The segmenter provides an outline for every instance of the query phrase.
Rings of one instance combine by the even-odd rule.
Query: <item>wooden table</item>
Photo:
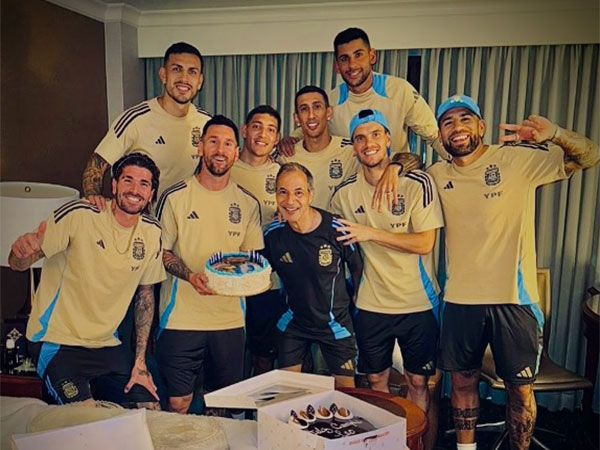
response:
[[[0,376],[0,395],[16,397],[28,397],[40,399],[43,399],[42,390],[42,380],[36,375],[27,376],[6,374],[2,373]]]
[[[407,446],[412,450],[423,450],[423,436],[427,429],[427,420],[423,411],[415,404],[401,397],[386,393],[363,388],[339,388],[340,391],[386,410],[401,417],[405,417],[407,421]]]

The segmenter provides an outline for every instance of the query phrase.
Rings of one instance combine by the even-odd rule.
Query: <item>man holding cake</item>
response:
[[[250,111],[241,130],[245,145],[231,171],[232,180],[249,191],[259,200],[261,207],[263,231],[275,217],[277,209],[275,197],[275,179],[280,166],[269,157],[280,138],[281,119],[278,112],[269,105],[260,105]],[[282,306],[284,302],[280,293],[278,280],[274,279],[272,289],[261,294],[247,298],[246,323],[246,332],[247,344],[252,356],[253,374],[256,375],[273,369],[276,357],[275,334],[275,323],[283,311]]]
[[[336,189],[331,202],[332,210],[342,215],[339,241],[351,246],[360,243],[365,262],[364,279],[358,291],[354,321],[359,352],[359,370],[366,373],[372,389],[389,392],[388,382],[395,342],[399,344],[403,354],[405,373],[408,384],[408,398],[427,413],[429,401],[427,383],[428,376],[435,374],[438,328],[436,319],[439,291],[433,273],[430,254],[435,242],[436,230],[443,226],[442,213],[436,190],[430,177],[422,171],[411,171],[399,180],[397,201],[392,209],[379,212],[368,207],[377,184],[389,162],[388,154],[391,138],[389,126],[382,113],[376,110],[367,109],[359,112],[351,121],[350,128],[355,153],[362,164],[362,170]]]
[[[285,293],[287,310],[278,321],[277,327],[281,334],[278,344],[279,365],[286,370],[301,371],[303,359],[314,342],[319,345],[330,372],[335,376],[336,386],[354,386],[354,374],[356,350],[352,323],[349,312],[351,297],[346,288],[344,274],[347,265],[354,286],[359,286],[363,265],[358,248],[354,245],[346,246],[337,241],[337,229],[343,225],[330,213],[311,206],[314,195],[313,176],[305,167],[296,163],[283,164],[277,176],[276,195],[278,209],[285,222],[274,221],[265,232],[265,255],[281,279]]]
[[[157,358],[166,383],[169,410],[186,413],[192,400],[196,377],[206,368],[208,388],[216,389],[241,381],[243,376],[244,330],[244,298],[215,295],[204,273],[206,261],[216,252],[236,252],[263,248],[260,207],[257,199],[246,190],[230,180],[232,167],[239,155],[237,126],[229,119],[217,114],[205,124],[198,152],[203,155],[203,164],[199,173],[174,185],[164,192],[157,206],[157,214],[163,226],[164,265],[169,275],[161,290],[159,329],[157,341]]]

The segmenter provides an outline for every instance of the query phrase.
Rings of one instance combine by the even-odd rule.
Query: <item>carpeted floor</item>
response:
[[[546,434],[542,431],[536,431],[534,435],[551,450],[598,450],[598,416],[587,417],[580,411],[572,412],[568,411],[552,412],[539,406],[536,429],[543,428],[566,435],[566,439],[562,440],[554,436]],[[442,399],[440,406],[439,431],[435,450],[456,450],[456,440],[454,435],[445,435],[444,431],[453,429],[450,404],[449,399]],[[504,406],[495,404],[487,400],[482,400],[481,407],[481,415],[478,423],[489,423],[504,420]],[[478,450],[486,450],[490,449],[498,436],[497,432],[481,432],[477,434]],[[506,441],[500,448],[504,450],[508,450],[509,446]],[[537,445],[532,444],[531,450],[540,449]]]

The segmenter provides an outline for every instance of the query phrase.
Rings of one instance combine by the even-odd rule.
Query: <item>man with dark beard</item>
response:
[[[160,185],[163,190],[193,174],[198,164],[197,147],[204,124],[209,120],[210,115],[194,106],[192,102],[203,85],[203,63],[201,54],[195,47],[183,41],[170,46],[165,53],[162,66],[159,71],[159,76],[164,88],[163,95],[141,103],[126,110],[114,121],[111,127],[90,158],[83,175],[83,194],[94,204],[103,208],[105,200],[102,196],[103,176],[110,166],[120,157],[131,152],[140,152],[148,155],[154,160],[161,173]]]
[[[13,270],[25,270],[42,257],[46,257],[42,271],[41,280],[32,303],[32,310],[27,329],[30,351],[36,362],[38,373],[59,404],[92,400],[89,381],[104,375],[113,378],[127,394],[125,402],[143,404],[148,407],[157,407],[156,387],[146,367],[145,352],[154,310],[153,284],[165,279],[160,241],[161,227],[154,218],[141,213],[158,189],[159,171],[150,158],[135,152],[122,158],[113,165],[112,191],[114,198],[103,211],[83,201],[74,201],[61,206],[34,232],[23,235],[13,244],[9,262]],[[137,288],[139,293],[135,298],[135,323],[137,342],[134,362],[114,334]]]
[[[162,373],[165,379],[170,410],[185,414],[192,400],[196,378],[207,363],[208,388],[217,389],[241,381],[243,374],[244,344],[244,299],[215,295],[207,284],[204,268],[207,259],[217,251],[228,252],[263,249],[260,206],[256,198],[246,190],[230,180],[231,169],[239,155],[237,126],[229,119],[217,114],[205,124],[198,152],[203,155],[203,164],[199,173],[172,186],[164,192],[157,206],[157,215],[163,227],[164,264],[169,276],[161,288],[160,314],[157,347],[157,358]]]
[[[538,186],[566,178],[575,170],[588,168],[597,163],[600,156],[598,146],[579,134],[563,129],[541,116],[531,116],[520,125],[502,124],[500,128],[514,133],[499,138],[506,145],[486,145],[481,142],[487,127],[473,98],[457,94],[439,105],[437,113],[440,137],[446,150],[453,156],[452,160],[437,163],[428,169],[437,186],[443,209],[445,224],[445,238],[448,279],[444,296],[446,303],[442,320],[439,367],[451,372],[452,386],[451,400],[459,450],[476,449],[475,427],[479,412],[478,383],[483,354],[489,342],[493,353],[497,372],[504,381],[507,393],[507,425],[512,449],[528,449],[536,418],[536,408],[533,385],[537,372],[542,345],[543,315],[538,305],[534,222],[535,192]]]

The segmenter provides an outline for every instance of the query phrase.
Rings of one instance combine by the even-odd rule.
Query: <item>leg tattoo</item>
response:
[[[527,385],[519,386],[506,383],[507,391],[506,421],[512,450],[529,450],[531,438],[535,425],[537,409],[532,385]]]
[[[471,430],[475,429],[479,413],[480,407],[474,408],[452,408],[453,412],[453,418],[456,430],[464,431]]]

